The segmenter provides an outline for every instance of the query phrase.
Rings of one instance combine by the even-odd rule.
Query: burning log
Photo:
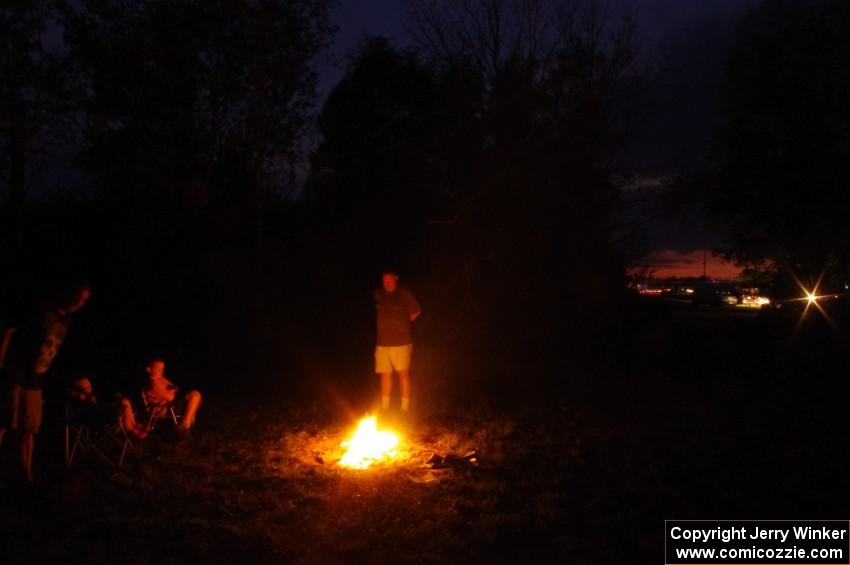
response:
[[[350,439],[342,442],[342,446],[346,448],[346,452],[338,463],[344,467],[356,469],[366,469],[374,463],[391,460],[399,454],[395,449],[399,443],[399,436],[391,431],[378,430],[375,416],[371,416],[361,420],[355,432]]]
[[[452,454],[442,455],[435,453],[426,461],[426,465],[431,468],[437,469],[442,468],[478,466],[478,454],[476,450],[472,450],[462,456]]]

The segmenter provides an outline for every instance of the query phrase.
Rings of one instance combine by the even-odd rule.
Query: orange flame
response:
[[[398,454],[393,449],[400,443],[397,435],[389,431],[378,430],[375,416],[371,416],[361,420],[353,436],[348,440],[342,442],[342,446],[347,448],[346,452],[339,462],[340,466],[356,469],[366,469],[373,463],[392,458]]]

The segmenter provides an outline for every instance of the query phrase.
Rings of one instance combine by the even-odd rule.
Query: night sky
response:
[[[630,163],[633,167],[653,173],[661,173],[693,160],[705,144],[715,116],[715,97],[722,74],[722,65],[738,21],[757,0],[610,0],[610,9],[613,14],[625,9],[637,15],[647,58],[663,61],[649,114],[632,145]],[[366,35],[386,36],[398,45],[410,45],[410,40],[405,30],[406,4],[403,0],[341,0],[335,9],[333,19],[339,30],[327,63],[323,66],[321,87],[324,94],[343,76],[346,56]]]

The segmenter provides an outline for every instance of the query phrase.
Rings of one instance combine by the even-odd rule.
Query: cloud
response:
[[[653,252],[636,265],[634,271],[645,268],[653,269],[655,278],[682,277],[702,277],[704,267],[703,263],[705,259],[705,272],[709,277],[721,279],[735,278],[740,272],[741,268],[721,257],[713,256],[710,250],[705,252],[699,248],[687,251],[679,251],[671,249],[666,249]]]

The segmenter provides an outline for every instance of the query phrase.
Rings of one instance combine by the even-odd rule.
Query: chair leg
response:
[[[97,444],[93,444],[92,447],[93,451],[105,461],[111,465],[115,467],[115,464],[109,457],[106,453],[100,449]]]
[[[126,454],[130,446],[130,440],[126,437],[122,445],[122,450],[118,461],[118,465],[117,465],[119,469],[123,467],[124,462]]]
[[[71,468],[78,450],[85,452],[86,450],[84,444],[83,446],[85,429],[81,428],[78,428],[71,430],[69,425],[66,429],[66,467]],[[73,433],[73,441],[71,441],[71,436]]]
[[[119,422],[119,429],[121,437],[122,448],[118,463],[118,468],[124,467],[123,466],[127,452],[136,452],[136,449],[123,423]]]
[[[150,415],[148,419],[147,428],[148,432],[153,431],[160,417],[158,414],[156,408],[150,412]]]
[[[66,421],[65,432],[65,466],[70,469],[76,460],[90,453],[94,452],[102,459],[114,467],[121,468],[125,462],[127,453],[135,451],[135,447],[122,422],[118,422],[108,427],[100,427],[96,430],[91,430],[87,425],[73,425]]]

